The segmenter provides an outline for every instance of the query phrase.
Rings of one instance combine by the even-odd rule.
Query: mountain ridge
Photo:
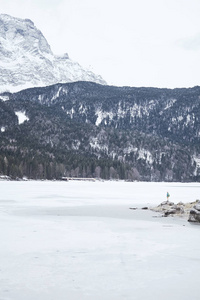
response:
[[[5,117],[0,122],[1,135],[0,156],[0,170],[6,170],[13,174],[12,167],[18,175],[23,174],[30,178],[60,178],[64,176],[91,177],[98,177],[106,179],[142,180],[153,181],[196,181],[200,176],[200,124],[199,120],[200,110],[200,87],[177,89],[139,88],[106,86],[90,82],[73,82],[75,83],[58,84],[41,88],[32,88],[12,94],[6,93],[0,96],[0,107],[1,115]],[[26,121],[20,124],[17,115],[20,111],[25,116]],[[6,156],[7,162],[7,168],[4,160]]]

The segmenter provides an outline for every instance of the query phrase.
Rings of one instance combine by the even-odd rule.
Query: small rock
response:
[[[195,206],[190,210],[190,212],[188,220],[189,222],[193,222],[200,223],[200,211],[194,208]]]
[[[160,204],[161,206],[165,205],[169,205],[170,206],[174,205],[174,203],[169,201],[165,201]]]
[[[142,207],[143,210],[148,210],[148,207]]]
[[[184,210],[184,206],[183,206],[174,205],[170,208],[174,210],[175,208],[176,212],[174,213],[179,214],[181,213],[182,215],[185,211]]]
[[[164,212],[164,215],[165,217],[171,215],[172,214],[176,214],[177,210],[174,208],[172,208]]]
[[[194,206],[194,209],[198,211],[200,211],[200,204],[198,204]]]
[[[171,206],[171,209],[178,209],[178,206],[175,204]]]
[[[190,210],[190,214],[195,215],[200,215],[200,212],[194,208]]]

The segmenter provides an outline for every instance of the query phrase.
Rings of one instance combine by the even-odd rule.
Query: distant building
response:
[[[82,181],[95,181],[95,178],[85,178],[71,177],[62,177],[62,180],[69,181],[69,180]]]

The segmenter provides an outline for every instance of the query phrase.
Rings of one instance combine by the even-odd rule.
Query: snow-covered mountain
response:
[[[37,29],[32,21],[28,19],[25,20],[17,18],[4,14],[0,14],[0,91],[10,90],[11,91],[17,91],[27,87],[46,86],[60,82],[89,81],[96,82],[102,84],[106,84],[102,77],[82,68],[78,63],[71,60],[67,53],[62,56],[58,56],[54,55],[47,41],[39,29]]]

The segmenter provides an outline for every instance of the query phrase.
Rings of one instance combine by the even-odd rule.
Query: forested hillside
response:
[[[0,173],[14,178],[26,176],[30,178],[41,179],[58,179],[63,176],[94,177],[108,179],[143,180],[154,181],[186,181],[199,179],[200,151],[199,143],[200,135],[200,86],[188,89],[170,89],[115,87],[101,85],[89,82],[74,82],[76,83],[58,84],[42,88],[28,89],[15,94],[5,93],[0,96]],[[19,117],[24,117],[22,122]]]

